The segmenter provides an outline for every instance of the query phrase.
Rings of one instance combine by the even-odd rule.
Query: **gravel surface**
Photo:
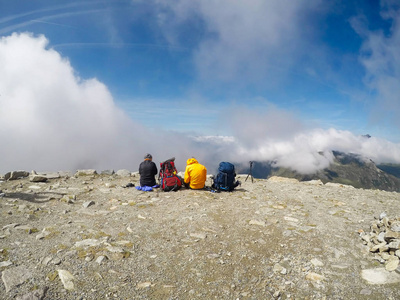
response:
[[[245,181],[246,175],[238,175],[243,184],[232,193],[184,189],[177,192],[143,192],[126,186],[129,182],[138,185],[139,178],[136,172],[130,176],[108,175],[88,175],[82,174],[50,179],[46,182],[31,182],[29,178],[0,182],[0,215],[0,268],[2,279],[0,283],[0,299],[7,299],[400,299],[400,275],[397,271],[385,271],[385,262],[374,255],[360,237],[360,232],[369,232],[371,222],[383,212],[392,217],[400,211],[400,193],[373,190],[364,190],[337,184],[323,184],[319,181],[305,182],[276,177],[265,180]]]

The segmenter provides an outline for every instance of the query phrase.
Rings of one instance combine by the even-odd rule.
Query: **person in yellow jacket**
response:
[[[196,159],[192,157],[187,160],[187,165],[185,170],[184,179],[185,186],[188,187],[188,186],[192,189],[201,189],[205,187],[206,178],[207,174],[207,170],[205,166],[201,165]]]

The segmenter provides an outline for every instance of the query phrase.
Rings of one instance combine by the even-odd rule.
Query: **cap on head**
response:
[[[150,154],[146,154],[144,157],[144,159],[147,159],[151,160],[152,159],[152,155]]]

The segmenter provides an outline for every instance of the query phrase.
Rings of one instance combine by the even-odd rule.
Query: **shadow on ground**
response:
[[[6,193],[4,197],[5,198],[12,199],[16,199],[26,201],[33,203],[45,203],[50,201],[54,199],[60,199],[65,194],[50,192],[52,193],[46,192],[42,192],[34,194],[17,192],[13,192],[15,193]]]

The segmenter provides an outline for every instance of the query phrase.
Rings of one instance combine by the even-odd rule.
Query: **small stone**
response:
[[[390,229],[395,232],[400,232],[400,221],[396,221],[392,222]]]
[[[382,212],[379,216],[379,220],[381,220],[386,217],[387,217],[387,214],[384,212]]]
[[[9,259],[8,261],[4,261],[0,262],[0,268],[3,267],[7,267],[13,264]]]
[[[325,277],[319,274],[313,272],[309,272],[306,276],[306,279],[312,281],[321,281],[325,279]]]
[[[296,218],[291,217],[287,216],[285,216],[284,219],[285,220],[287,221],[296,223],[300,221]]]
[[[85,261],[89,262],[93,260],[94,258],[93,254],[88,254],[87,256],[86,254]]]
[[[394,240],[388,244],[389,249],[393,250],[397,250],[400,249],[400,240]]]
[[[137,285],[137,289],[142,289],[146,288],[151,287],[151,282],[141,282],[143,283],[138,283]]]
[[[125,252],[122,248],[113,246],[109,246],[106,248],[109,252],[116,253],[123,253]]]
[[[96,259],[96,264],[97,262],[100,266],[103,262],[103,261],[107,260],[107,256],[102,255],[100,256]]]
[[[386,228],[389,228],[390,227],[390,223],[389,218],[385,217],[382,219],[382,222]]]
[[[360,295],[371,295],[372,291],[369,289],[363,289],[360,291]]]
[[[396,256],[399,257],[400,257],[400,250],[396,250],[395,253]]]
[[[31,226],[27,225],[19,225],[21,226],[17,226],[14,228],[21,230],[23,230],[29,233],[33,233],[31,232],[33,228]]]
[[[388,271],[392,271],[396,270],[399,265],[399,258],[396,256],[392,256],[387,262],[385,266],[385,269]]]
[[[63,284],[65,289],[69,290],[73,290],[74,289],[74,285],[73,280],[75,279],[73,275],[69,272],[65,270],[58,269],[57,271],[60,279]]]
[[[48,231],[47,231],[45,227],[40,234],[36,235],[36,240],[40,240],[46,237],[52,233]]]
[[[312,264],[317,267],[321,267],[324,266],[323,262],[322,262],[319,260],[315,258],[314,257],[311,261]]]
[[[278,297],[282,294],[281,293],[279,290],[277,291],[273,294],[274,299],[275,298],[280,298]]]
[[[384,248],[386,246],[386,242],[384,242],[379,244],[378,244],[374,246],[370,249],[371,250],[369,251],[374,253],[379,251],[382,252],[380,249]]]
[[[251,220],[250,222],[249,220],[249,225],[265,226],[266,226],[266,225],[265,221]]]
[[[199,239],[204,239],[208,236],[204,233],[191,233],[190,236],[191,237]]]
[[[65,202],[69,204],[74,204],[76,199],[76,196],[74,195],[66,195],[60,199],[60,201]]]
[[[52,257],[50,256],[46,256],[46,257],[42,259],[41,264],[44,265],[48,265],[48,264],[52,259]]]
[[[84,202],[83,205],[84,208],[88,208],[88,207],[93,205],[96,203],[93,201],[86,201],[88,202]]]
[[[381,243],[385,242],[384,236],[385,238],[385,232],[382,232],[378,234],[377,239],[380,243]]]
[[[52,259],[51,263],[55,265],[57,265],[61,264],[61,259],[57,257],[53,259]]]

